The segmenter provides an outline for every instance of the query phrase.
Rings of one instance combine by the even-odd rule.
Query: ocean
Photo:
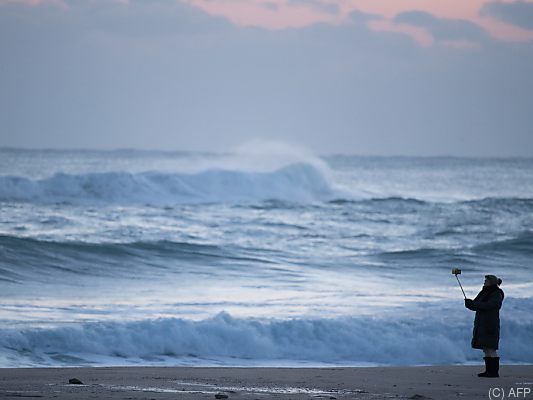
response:
[[[501,158],[318,156],[291,146],[251,143],[226,153],[123,150],[103,151],[0,149],[0,367],[144,365],[303,366],[468,364],[480,361],[482,352],[469,348],[474,314],[464,307],[463,296],[451,268],[462,268],[460,279],[468,296],[473,298],[482,287],[484,274],[499,275],[506,295],[501,312],[500,354],[504,363],[533,363],[533,158]]]

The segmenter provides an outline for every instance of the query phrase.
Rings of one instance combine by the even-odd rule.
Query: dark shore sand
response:
[[[167,367],[56,368],[0,369],[0,398],[13,399],[27,398],[92,399],[213,399],[219,392],[231,399],[417,399],[489,399],[489,389],[496,387],[504,391],[507,399],[510,389],[528,388],[533,392],[533,365],[519,366],[501,366],[501,378],[479,378],[475,375],[481,370],[481,366],[382,367],[356,368],[209,368]],[[79,378],[85,385],[67,384],[70,378]],[[533,393],[518,398],[533,399]]]

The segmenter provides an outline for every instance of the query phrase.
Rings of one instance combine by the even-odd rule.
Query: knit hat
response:
[[[491,284],[496,285],[500,285],[502,282],[502,280],[496,276],[494,275],[485,275],[485,277]]]

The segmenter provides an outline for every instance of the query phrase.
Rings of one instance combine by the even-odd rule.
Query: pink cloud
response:
[[[248,0],[244,1],[238,0],[188,0],[187,3],[191,4],[213,15],[222,16],[227,18],[235,24],[243,26],[253,26],[271,29],[281,29],[307,26],[315,23],[324,22],[334,23],[340,21],[341,17],[335,16],[317,9],[300,4],[291,5],[287,0]]]
[[[347,21],[351,12],[356,11],[380,15],[384,19],[369,21],[369,28],[378,31],[389,31],[403,33],[411,37],[422,45],[429,46],[435,43],[434,38],[425,29],[395,22],[394,17],[399,13],[416,10],[426,12],[438,18],[459,19],[472,22],[484,28],[489,34],[498,39],[508,41],[533,41],[533,31],[518,27],[498,20],[487,15],[480,15],[480,9],[488,0],[377,0],[314,0],[310,2],[289,0],[167,0],[171,2],[186,2],[212,15],[223,16],[239,26],[254,26],[273,30],[303,27],[317,23],[339,24]],[[4,3],[19,3],[34,6],[48,4],[63,8],[68,8],[69,0],[0,0],[0,4]],[[327,6],[332,6],[338,9],[338,13],[327,12]],[[106,0],[127,5],[129,0]],[[316,7],[321,4],[325,7]]]
[[[385,18],[381,21],[373,21],[369,24],[372,29],[392,31],[404,33],[410,36],[423,45],[430,45],[434,42],[430,34],[423,29],[396,23],[392,20],[396,15],[402,12],[415,10],[427,12],[439,18],[460,19],[472,22],[484,28],[491,35],[497,39],[511,41],[528,41],[533,40],[533,31],[526,30],[494,19],[488,16],[481,16],[479,10],[488,0],[431,0],[322,0],[322,4],[335,6],[340,10],[338,14],[329,13],[319,7],[313,7],[311,2],[306,7],[305,2],[293,2],[286,0],[187,0],[187,2],[211,14],[226,17],[234,23],[243,26],[253,26],[271,29],[280,29],[292,27],[301,27],[320,22],[336,24],[346,21],[350,13],[355,10],[380,15]]]

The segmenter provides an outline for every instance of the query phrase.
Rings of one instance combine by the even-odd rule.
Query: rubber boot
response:
[[[490,373],[486,376],[489,377],[499,377],[499,357],[492,357],[490,358],[489,359],[489,365],[490,369],[488,370],[489,372]]]
[[[485,362],[485,371],[481,373],[478,373],[478,377],[489,377],[489,376],[491,369],[491,358],[489,357],[483,357],[483,358]]]

